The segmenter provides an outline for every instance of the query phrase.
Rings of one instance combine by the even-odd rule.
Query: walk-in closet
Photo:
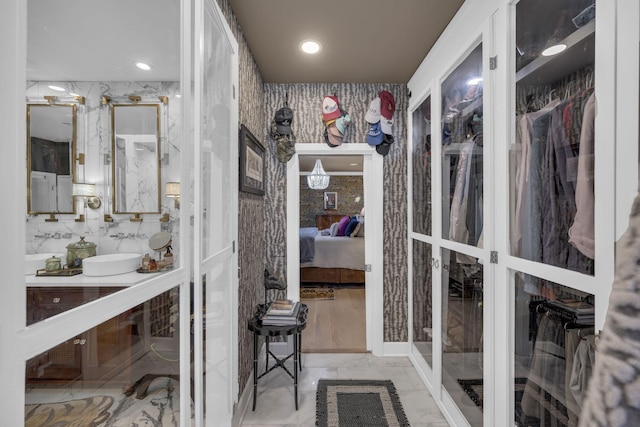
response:
[[[638,69],[638,41],[636,32],[635,52],[612,58],[618,36],[632,20],[619,17],[631,13],[638,22],[638,6],[627,2],[524,0],[518,1],[484,1],[464,6],[410,81],[409,218],[410,225],[411,355],[452,425],[577,426],[589,379],[595,362],[598,335],[603,326],[614,269],[613,245],[625,223],[615,212],[629,212],[630,200],[616,181],[616,168],[623,167],[637,180],[637,163],[612,155],[625,150],[637,159],[637,116],[635,146],[614,137],[622,124],[615,122],[613,111],[631,100],[619,97],[622,80],[615,69],[627,63]],[[638,95],[633,92],[630,97],[637,111]]]

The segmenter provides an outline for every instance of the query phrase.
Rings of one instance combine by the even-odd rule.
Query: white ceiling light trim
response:
[[[137,62],[136,65],[136,67],[144,71],[150,71],[152,67],[149,65],[145,63],[141,62]]]
[[[552,56],[557,54],[563,51],[567,48],[566,44],[558,44],[550,47],[544,50],[541,54],[543,56]]]
[[[322,47],[320,43],[314,40],[308,39],[302,41],[299,46],[300,50],[305,53],[310,54],[315,54],[321,51]]]
[[[319,190],[325,189],[329,186],[330,177],[324,170],[321,163],[320,159],[316,159],[315,165],[311,173],[307,177],[307,183],[309,188]]]

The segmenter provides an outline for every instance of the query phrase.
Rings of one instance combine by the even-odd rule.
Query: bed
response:
[[[317,227],[312,227],[301,229],[300,234],[301,253],[300,276],[301,284],[310,282],[340,284],[347,283],[365,283],[364,237],[353,237],[337,236],[333,237],[322,235],[321,231],[329,228],[331,224],[340,220],[343,215],[317,215],[316,220]]]

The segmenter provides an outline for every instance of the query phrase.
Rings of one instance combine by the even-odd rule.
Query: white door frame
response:
[[[383,157],[367,144],[344,144],[335,148],[319,143],[296,143],[296,153],[287,164],[287,255],[287,297],[297,301],[300,295],[299,254],[299,196],[300,184],[299,155],[363,155],[363,181],[367,231],[365,249],[365,263],[371,266],[371,271],[365,272],[366,306],[366,349],[377,356],[382,356],[384,350],[383,335],[383,224],[382,220],[383,204]]]

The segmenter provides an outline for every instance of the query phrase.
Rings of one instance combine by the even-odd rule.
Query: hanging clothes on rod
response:
[[[563,101],[555,98],[541,110],[520,115],[517,135],[521,149],[519,164],[517,168],[515,193],[516,198],[512,240],[514,254],[526,259],[576,271],[587,274],[593,274],[593,253],[588,250],[593,247],[593,151],[592,132],[594,119],[593,93],[593,88],[588,88]],[[525,289],[528,293],[553,298],[555,290],[552,285],[531,276],[525,276]],[[580,201],[581,210],[579,216],[576,200]]]
[[[581,325],[576,322],[578,315],[573,308],[565,308],[556,301],[540,300],[529,302],[530,318],[530,336],[533,340],[531,358],[524,392],[521,400],[522,416],[520,422],[524,425],[547,426],[577,426],[581,409],[581,397],[590,376],[590,370],[588,349],[582,349],[578,355],[578,348],[587,345],[582,343],[586,337],[592,336],[594,330],[592,325]],[[587,311],[581,304],[582,311]]]

